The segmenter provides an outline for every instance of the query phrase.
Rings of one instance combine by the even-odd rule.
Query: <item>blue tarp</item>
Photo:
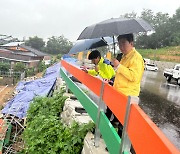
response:
[[[64,60],[69,63],[70,63],[75,66],[78,67],[77,62],[78,60],[75,58],[67,54],[66,54],[61,58]],[[67,73],[66,68],[65,70],[62,66],[63,71],[66,73]]]
[[[18,93],[13,99],[9,101],[2,111],[3,114],[7,114],[14,115],[20,118],[22,118],[26,116],[26,113],[29,107],[30,102],[32,101],[35,96],[34,92],[33,91],[29,91],[28,93],[25,91],[21,91],[23,92]]]
[[[77,65],[77,62],[78,60],[72,57],[64,57],[63,60],[67,61],[69,63],[74,64],[72,65]]]
[[[56,79],[59,75],[60,68],[60,64],[59,63],[47,68],[45,75],[44,74],[43,78],[31,81],[25,82],[26,81],[19,82],[19,83],[16,88],[16,89],[19,93],[12,99],[9,101],[2,111],[3,114],[9,114],[22,118],[26,117],[26,114],[29,107],[30,102],[32,102],[33,98],[36,96],[46,96],[51,90],[53,86],[56,81]]]

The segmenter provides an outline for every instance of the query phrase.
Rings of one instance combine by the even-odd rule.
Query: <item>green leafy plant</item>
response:
[[[41,97],[35,98],[33,102],[31,104],[27,114],[27,123],[26,128],[23,134],[26,145],[26,147],[22,153],[35,154],[33,153],[40,154],[48,153],[55,154],[59,153],[64,154],[76,154],[81,153],[83,145],[83,141],[85,136],[87,132],[94,129],[94,123],[91,123],[80,125],[78,123],[74,122],[71,127],[69,127],[65,125],[61,122],[60,116],[59,116],[63,109],[64,104],[66,97],[63,96],[63,91],[59,92],[61,93],[55,93],[53,97],[49,98],[45,97]]]
[[[10,68],[10,64],[8,63],[4,63],[0,62],[0,71],[4,72],[8,72]]]
[[[35,75],[35,70],[33,66],[32,68],[31,68],[26,69],[25,73],[26,71],[26,77],[33,76]]]
[[[17,62],[14,66],[14,71],[17,72],[24,72],[26,68],[25,64],[21,62]]]
[[[48,67],[46,66],[44,61],[40,61],[42,62],[39,62],[38,67],[38,72],[41,72],[43,71]]]

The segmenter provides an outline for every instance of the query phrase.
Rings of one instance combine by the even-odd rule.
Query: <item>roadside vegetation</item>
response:
[[[180,46],[174,46],[176,47],[170,46],[172,47],[167,47],[156,49],[138,49],[139,53],[145,58],[148,58],[154,60],[160,61],[164,61],[171,62],[180,63]]]
[[[75,122],[71,125],[73,126],[68,126],[64,125],[62,121],[61,122],[60,114],[63,110],[64,103],[67,97],[63,97],[63,91],[61,92],[56,92],[51,98],[47,97],[43,97],[35,98],[33,102],[31,103],[28,111],[27,116],[26,128],[23,134],[23,138],[25,142],[25,149],[21,151],[21,153],[25,153],[34,154],[34,153],[39,154],[49,153],[54,154],[58,153],[65,154],[72,154],[77,153],[75,154],[81,153],[83,146],[84,137],[85,137],[88,131],[92,131],[94,127],[94,123],[82,124],[81,125]]]

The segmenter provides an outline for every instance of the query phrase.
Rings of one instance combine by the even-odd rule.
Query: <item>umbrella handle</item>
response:
[[[113,34],[113,44],[114,54],[114,58],[115,56],[115,39]]]

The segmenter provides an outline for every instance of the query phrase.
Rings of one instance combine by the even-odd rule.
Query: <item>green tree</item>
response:
[[[30,76],[34,76],[35,74],[35,68],[33,67],[31,68],[29,68],[25,70],[26,77]]]
[[[152,27],[155,27],[155,24],[154,17],[155,19],[153,11],[150,9],[143,9],[143,11],[141,13],[140,19],[141,17],[143,19],[152,25]]]
[[[159,12],[155,14],[151,11],[153,10],[143,10],[143,12],[141,14],[141,18],[142,18],[150,23],[153,27],[155,31],[155,33],[149,36],[146,36],[143,34],[138,35],[136,45],[137,43],[137,47],[150,48],[154,49],[157,48],[165,47],[171,45],[172,40],[176,40],[174,41],[177,45],[178,39],[179,34],[178,36],[177,29],[174,27],[173,29],[173,26],[176,26],[177,28],[177,24],[174,23],[175,19],[174,22],[169,16],[169,14],[165,13]],[[171,24],[170,20],[171,22],[172,20],[173,24]],[[173,37],[176,35],[177,33],[177,37]],[[173,33],[174,32],[176,33]]]
[[[45,48],[46,52],[47,52],[51,54],[64,54],[68,53],[72,46],[73,46],[72,42],[71,42],[66,38],[62,35],[63,36],[55,37],[57,36],[52,36],[52,37],[48,39],[46,49]]]
[[[0,71],[4,72],[8,72],[10,68],[10,64],[8,63],[0,63]]]
[[[133,10],[131,13],[127,13],[119,17],[128,18],[137,18],[137,12],[136,14]]]
[[[14,71],[17,72],[24,72],[26,68],[24,64],[21,62],[19,62],[15,64],[14,67]]]
[[[28,39],[25,43],[25,45],[30,46],[33,48],[38,49],[36,50],[41,50],[45,45],[45,43],[42,38],[40,38],[36,36],[34,37],[29,37],[29,41]]]
[[[173,16],[169,21],[169,30],[171,33],[170,37],[169,35],[170,41],[170,45],[180,45],[180,6],[176,11],[176,12]]]
[[[56,58],[60,60],[62,56],[63,55],[59,54],[56,56],[58,57]]]
[[[168,23],[169,21],[169,14],[167,13],[163,14],[162,12],[157,12],[159,13],[155,13],[157,14],[155,15],[153,20],[155,20],[153,22],[155,27],[159,27],[160,26]]]
[[[47,68],[44,61],[41,61],[38,65],[38,72],[42,72],[43,71]]]

